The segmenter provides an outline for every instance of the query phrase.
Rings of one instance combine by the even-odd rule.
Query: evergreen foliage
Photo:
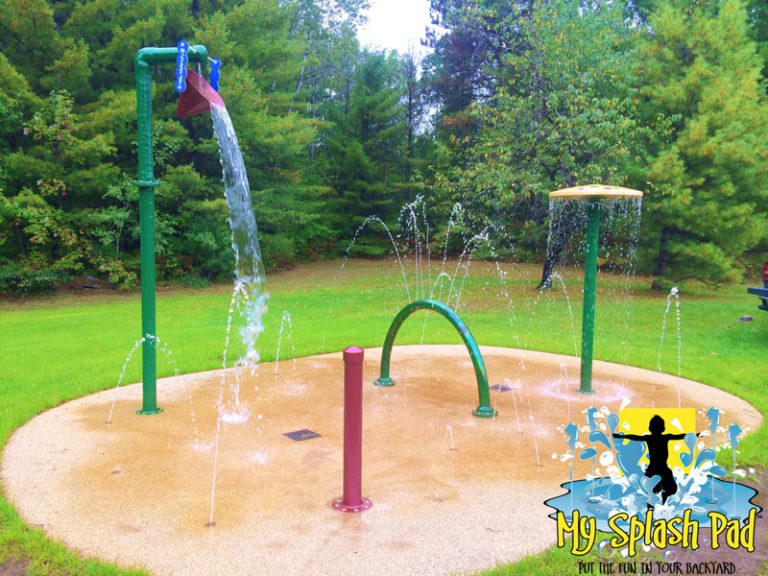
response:
[[[653,155],[646,174],[648,193],[646,204],[649,216],[644,223],[648,254],[655,257],[656,276],[690,277],[715,282],[740,279],[744,268],[743,254],[768,240],[764,209],[768,204],[768,114],[761,77],[761,63],[754,43],[749,39],[746,12],[740,0],[723,0],[706,9],[688,10],[672,2],[663,2],[649,20],[655,34],[649,36],[640,51],[642,94],[647,115],[659,119],[652,149]]]
[[[759,0],[588,0],[430,0],[434,27],[424,40],[430,49],[421,63],[415,55],[368,51],[357,45],[356,28],[365,19],[366,0],[136,0],[6,0],[0,8],[0,292],[47,290],[74,276],[96,275],[118,286],[134,285],[138,272],[134,53],[143,46],[175,46],[180,37],[203,45],[223,61],[221,91],[236,127],[251,185],[255,212],[268,267],[289,266],[298,259],[337,256],[370,215],[382,219],[396,234],[402,205],[418,200],[430,222],[432,242],[443,242],[450,222],[470,236],[486,229],[501,254],[551,263],[571,233],[567,226],[547,254],[548,191],[574,184],[596,182],[631,186],[645,191],[641,267],[664,278],[694,277],[716,283],[738,279],[754,254],[768,246],[763,214],[766,203],[766,9]],[[231,276],[232,260],[217,148],[206,116],[176,120],[172,65],[154,69],[154,131],[155,145],[158,271],[161,278],[199,282]],[[359,244],[360,254],[383,255],[390,249],[384,233],[369,230]],[[462,206],[460,222],[450,219],[458,201]]]

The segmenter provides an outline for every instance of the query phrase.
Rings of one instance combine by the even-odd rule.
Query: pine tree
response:
[[[712,3],[712,10],[689,10],[675,2],[664,2],[650,20],[652,31],[641,51],[643,93],[647,114],[659,119],[655,153],[646,175],[649,188],[644,203],[648,215],[644,219],[645,237],[654,241],[646,257],[653,258],[656,277],[691,278],[714,282],[739,279],[744,269],[743,254],[768,238],[763,211],[768,199],[768,111],[760,82],[761,62],[754,43],[748,37],[747,15],[741,0],[722,0]]]
[[[378,52],[363,52],[350,82],[349,90],[341,95],[329,118],[334,124],[327,137],[330,160],[329,171],[330,183],[338,197],[340,211],[338,224],[345,237],[351,238],[355,228],[371,215],[387,220],[393,216],[404,198],[398,197],[399,184],[404,180],[406,131],[404,111],[400,104],[404,89],[397,55]]]

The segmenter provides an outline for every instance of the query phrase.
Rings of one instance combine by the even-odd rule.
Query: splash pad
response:
[[[244,166],[221,99],[195,73],[186,71],[187,58],[211,63],[217,81],[219,61],[208,58],[204,47],[190,47],[182,40],[176,49],[142,49],[136,58],[139,123],[139,180],[142,220],[142,332],[144,385],[125,387],[116,403],[112,390],[77,400],[38,416],[14,434],[4,453],[1,474],[6,494],[28,523],[83,554],[161,574],[445,574],[475,572],[552,546],[556,536],[545,504],[569,472],[559,460],[548,457],[562,450],[562,427],[596,403],[615,410],[624,402],[644,406],[659,404],[697,406],[697,398],[718,405],[733,420],[754,430],[762,419],[751,406],[724,393],[696,383],[641,370],[595,363],[599,394],[589,397],[577,394],[563,374],[573,373],[578,359],[499,348],[482,349],[492,384],[489,388],[478,347],[469,346],[472,363],[458,346],[425,346],[390,349],[396,360],[397,388],[364,387],[363,486],[377,505],[363,514],[340,514],[332,507],[341,490],[343,401],[341,353],[295,360],[292,369],[240,371],[259,360],[254,346],[266,297]],[[236,265],[233,306],[247,311],[248,328],[242,336],[248,352],[237,368],[162,380],[163,414],[156,403],[155,370],[153,195],[154,181],[151,142],[151,64],[177,61],[177,89],[181,95],[177,117],[211,111],[220,145]],[[369,351],[363,370],[366,383],[378,374],[377,351]],[[224,380],[236,381],[237,397],[225,398]],[[135,405],[142,401],[141,414],[154,414],[153,418],[135,418]],[[475,379],[480,403],[472,416]],[[485,236],[482,232],[471,239],[464,252]]]
[[[140,384],[123,388],[110,425],[105,423],[112,397],[112,390],[74,401],[40,415],[15,433],[3,454],[2,479],[7,496],[27,522],[81,553],[160,574],[432,574],[473,573],[553,546],[557,534],[544,501],[561,491],[560,485],[568,479],[568,465],[551,456],[564,450],[563,425],[583,419],[586,408],[605,405],[615,412],[626,398],[632,406],[675,406],[681,389],[683,405],[706,411],[711,402],[725,412],[724,419],[755,430],[762,422],[759,413],[747,403],[715,388],[653,372],[595,361],[593,376],[600,392],[586,397],[562,377],[562,363],[575,375],[579,358],[501,348],[481,347],[491,385],[491,401],[500,416],[484,420],[471,415],[477,400],[474,370],[463,346],[409,346],[393,348],[393,388],[374,387],[381,349],[365,350],[362,490],[376,504],[363,514],[342,514],[331,507],[342,485],[343,365],[341,353],[304,358],[282,367],[277,378],[267,363],[245,380],[241,392],[252,413],[247,423],[223,425],[214,528],[206,527],[210,502],[210,465],[217,418],[210,406],[216,403],[221,371],[163,379],[160,387],[164,412],[147,419],[135,416],[135,406],[141,397]],[[697,416],[697,428],[703,429],[708,421]]]

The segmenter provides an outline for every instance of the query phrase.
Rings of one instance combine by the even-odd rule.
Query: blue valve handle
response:
[[[188,58],[187,52],[188,54],[189,45],[187,41],[182,39],[177,44],[178,53],[176,58],[175,83],[175,90],[179,93],[186,91],[186,82]]]
[[[219,91],[219,85],[221,61],[217,58],[209,58],[210,70],[209,79],[209,83],[213,89],[217,92]]]

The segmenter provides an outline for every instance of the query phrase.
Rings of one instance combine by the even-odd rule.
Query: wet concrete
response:
[[[701,384],[639,369],[595,362],[593,395],[578,394],[578,358],[500,348],[482,347],[498,418],[480,419],[471,415],[479,399],[472,363],[462,346],[411,346],[394,348],[391,375],[397,385],[391,388],[375,387],[381,349],[365,350],[362,491],[374,507],[358,515],[333,510],[332,501],[342,495],[343,441],[343,364],[340,353],[281,362],[276,378],[274,364],[264,364],[242,377],[240,398],[251,413],[246,422],[221,424],[216,458],[217,402],[223,388],[225,401],[231,405],[230,384],[236,380],[232,369],[159,380],[158,402],[165,412],[149,417],[134,414],[141,405],[140,384],[72,401],[36,417],[13,435],[3,455],[2,480],[7,496],[28,522],[81,553],[163,574],[284,574],[440,574],[471,573],[542,550],[555,542],[556,530],[543,501],[561,493],[569,474],[569,465],[552,456],[568,451],[562,428],[570,422],[585,424],[584,410],[593,405],[617,412],[623,401],[634,407],[678,407],[706,410],[713,405],[724,411],[722,423],[738,422],[742,428],[755,430],[763,421],[758,412],[743,400]],[[295,441],[284,434],[308,429],[318,435]],[[210,524],[214,459],[217,463],[212,528]],[[697,412],[697,428],[704,429],[708,421]],[[586,462],[575,474],[580,479],[589,471]],[[106,423],[112,401],[116,403],[111,423]]]

